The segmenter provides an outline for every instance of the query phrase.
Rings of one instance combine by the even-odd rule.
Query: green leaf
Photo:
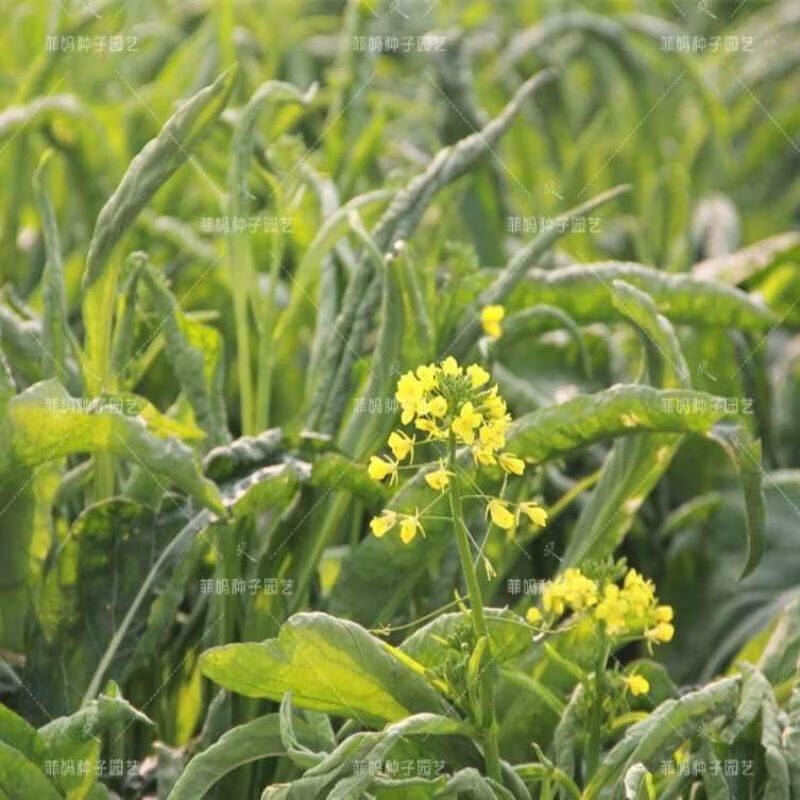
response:
[[[658,766],[660,759],[669,757],[685,740],[695,735],[702,724],[721,716],[728,717],[734,714],[739,695],[739,680],[730,678],[717,681],[675,700],[669,700],[662,704],[645,720],[630,727],[622,740],[613,747],[605,757],[587,785],[582,796],[583,800],[593,800],[607,787],[613,786],[635,764],[640,763],[653,770]]]
[[[322,455],[316,459],[312,468],[311,479],[311,485],[328,490],[344,490],[349,492],[361,501],[370,509],[377,510],[384,504],[388,496],[386,488],[369,477],[363,464],[359,464],[338,453],[330,452]]]
[[[94,701],[70,716],[57,718],[38,730],[47,748],[47,757],[56,762],[69,761],[76,763],[86,762],[90,766],[85,774],[64,774],[56,776],[55,782],[69,798],[82,798],[87,796],[96,781],[96,765],[100,755],[101,743],[99,738],[122,726],[129,726],[138,721],[150,726],[154,725],[150,719],[131,705],[122,697],[116,684],[110,681],[104,693]]]
[[[249,474],[261,467],[274,464],[279,460],[286,447],[281,429],[273,428],[262,432],[256,437],[241,437],[226,445],[216,447],[205,455],[202,468],[208,477],[219,483]]]
[[[395,196],[371,234],[379,251],[384,252],[398,239],[407,240],[418,224],[423,214],[439,191],[468,172],[478,159],[485,155],[508,128],[527,99],[556,76],[553,70],[545,70],[525,82],[497,117],[480,130],[439,151],[423,173],[416,176]],[[321,373],[316,381],[306,426],[326,433],[333,433],[345,407],[354,359],[369,328],[380,293],[379,282],[374,275],[370,259],[363,255],[347,286],[340,312],[330,332],[323,358],[318,363]]]
[[[74,453],[89,452],[111,452],[130,460],[169,482],[173,482],[204,505],[223,511],[216,485],[202,477],[192,451],[176,439],[162,439],[152,434],[141,416],[126,416],[124,398],[116,402],[113,398],[99,399],[90,405],[86,401],[70,397],[57,381],[52,379],[36,384],[9,401],[4,423],[6,437],[0,452],[0,472],[14,472],[37,466],[48,461]]]
[[[268,714],[228,730],[218,741],[191,759],[173,787],[166,800],[201,800],[215,783],[237,767],[262,759],[284,755],[285,749],[281,740],[279,714]]]
[[[358,459],[363,458],[371,452],[376,443],[386,438],[394,420],[394,414],[376,414],[364,415],[361,403],[391,397],[398,367],[402,362],[402,349],[406,320],[400,277],[404,264],[393,256],[384,258],[357,217],[353,222],[353,228],[361,240],[366,252],[370,255],[383,284],[378,338],[370,363],[369,373],[362,390],[356,398],[349,417],[344,424],[339,440],[343,451]]]
[[[790,800],[790,777],[789,768],[782,743],[782,722],[778,719],[781,712],[771,689],[764,695],[761,713],[761,744],[765,752],[764,758],[767,778],[763,791],[763,800]]]
[[[135,651],[127,660],[126,675],[131,673],[156,652],[175,620],[175,616],[186,591],[186,581],[204,552],[204,544],[197,545],[199,539],[205,539],[207,528],[219,522],[207,508],[191,517],[185,509],[180,512],[188,521],[163,550],[143,580],[124,617],[107,647],[96,669],[85,695],[85,702],[96,693],[120,646],[157,581],[171,567],[173,571],[164,586],[159,586],[149,614],[146,629],[139,637]],[[236,519],[269,506],[281,508],[288,504],[298,488],[300,478],[309,471],[298,461],[263,468],[227,487],[222,499],[223,504]]]
[[[109,264],[112,251],[128,228],[155,193],[187,159],[191,151],[217,119],[226,105],[233,89],[236,72],[231,69],[182,104],[165,124],[157,136],[149,141],[131,162],[115,191],[105,204],[98,216],[88,250],[83,281],[83,318],[86,329],[87,383],[93,392],[107,387],[111,318],[116,289],[118,268]]]
[[[45,744],[34,727],[3,704],[0,704],[0,741],[22,753],[25,757],[35,764],[41,764],[47,751]]]
[[[32,654],[31,667],[39,676],[39,681],[55,693],[58,682],[51,675],[56,663],[69,679],[64,681],[63,707],[71,707],[87,684],[103,652],[116,632],[118,624],[139,589],[155,555],[162,549],[179,520],[156,520],[153,511],[124,498],[116,497],[89,506],[78,516],[46,572],[38,604],[38,618],[48,645],[40,654],[38,646]],[[141,628],[125,637],[115,668],[124,667]]]
[[[777,323],[775,315],[757,299],[738,289],[687,275],[671,274],[639,264],[627,262],[601,262],[565,267],[549,271],[530,269],[516,299],[526,306],[545,304],[557,306],[581,323],[613,321],[617,316],[611,303],[614,280],[622,280],[650,294],[659,312],[675,323],[685,323],[701,327],[725,327],[762,331],[769,329]]]
[[[783,739],[784,755],[789,768],[792,797],[800,796],[800,680],[796,680],[787,709],[788,715],[788,725],[784,728]]]
[[[438,794],[445,797],[452,792],[458,797],[464,796],[476,800],[515,800],[514,796],[508,789],[485,777],[475,768],[469,767],[459,771],[449,778]]]
[[[178,378],[179,383],[191,405],[197,422],[208,434],[207,445],[212,447],[230,442],[223,392],[224,376],[224,344],[221,335],[216,329],[190,319],[182,312],[176,299],[161,277],[153,268],[146,266],[141,274],[152,294],[166,343],[166,354]]]
[[[655,792],[652,783],[652,775],[642,763],[635,763],[626,772],[624,776],[624,787],[626,800],[655,800]]]
[[[223,687],[250,697],[264,697],[279,701],[286,691],[291,691],[298,706],[372,723],[397,720],[409,714],[428,710],[448,713],[448,706],[416,669],[388,650],[383,643],[356,624],[320,613],[305,613],[292,616],[282,627],[278,637],[261,643],[233,644],[205,651],[200,658],[203,674]]]
[[[609,190],[574,208],[567,211],[554,220],[551,228],[542,232],[516,254],[502,270],[489,287],[483,291],[465,313],[464,318],[453,338],[453,346],[449,349],[457,359],[463,359],[481,335],[480,311],[483,307],[502,303],[524,278],[530,284],[530,267],[539,262],[541,258],[560,237],[570,230],[570,224],[573,219],[586,216],[590,212],[630,190],[630,186],[622,185]],[[527,303],[526,306],[547,305],[558,306],[569,314],[572,310],[563,303],[541,300]]]
[[[789,259],[796,259],[800,254],[800,233],[791,231],[767,238],[735,252],[710,258],[699,262],[692,267],[692,274],[696,277],[704,280],[721,282],[736,285],[743,283],[766,271],[776,264]]]
[[[567,562],[576,563],[582,549],[587,547],[600,558],[620,543],[632,524],[643,501],[665,473],[682,440],[681,435],[661,434],[647,434],[616,441],[604,465],[601,477],[588,502],[583,508],[572,533],[566,556]],[[646,364],[654,383],[665,389],[687,389],[691,386],[689,371],[673,327],[665,317],[659,314],[649,295],[621,280],[615,280],[611,288],[613,305],[638,331],[648,356]]]
[[[121,724],[131,724],[137,721],[149,726],[155,725],[145,714],[135,708],[122,696],[117,685],[112,681],[107,684],[103,693],[71,715],[57,718],[37,730],[50,753],[56,748],[67,753],[69,746],[82,744],[94,737],[104,735],[115,726]]]
[[[0,140],[15,136],[21,131],[30,126],[54,116],[61,115],[76,117],[85,114],[85,109],[74,95],[68,94],[51,94],[46,96],[37,98],[26,105],[16,105],[7,107],[0,115]]]
[[[800,595],[792,599],[781,608],[775,627],[765,646],[758,664],[759,669],[772,685],[776,685],[790,679],[794,675],[800,655]]]
[[[571,779],[575,778],[576,758],[579,747],[578,743],[582,732],[582,709],[584,690],[584,684],[578,683],[573,690],[568,704],[557,725],[553,737],[553,748],[555,764],[561,771]]]
[[[42,221],[42,228],[45,245],[46,261],[42,278],[43,309],[42,328],[42,367],[43,375],[49,377],[54,376],[66,382],[66,371],[67,339],[69,332],[60,241],[57,222],[53,206],[46,188],[47,170],[53,152],[48,150],[42,158],[34,176],[34,194]]]
[[[17,798],[36,798],[36,800],[63,800],[62,795],[55,788],[38,766],[25,757],[22,753],[0,740],[0,796],[5,800],[11,800]]]
[[[400,647],[402,651],[419,663],[430,669],[440,666],[452,650],[446,641],[471,624],[469,613],[458,612],[440,615],[407,638]],[[491,643],[492,660],[499,665],[519,655],[531,646],[532,631],[521,617],[508,609],[498,609],[486,608],[485,612]]]
[[[458,735],[473,736],[474,732],[469,725],[459,720],[432,714],[417,714],[385,727],[379,738],[363,760],[369,763],[384,763],[394,747],[407,737],[414,736],[424,736],[423,743],[431,736],[451,736]],[[359,774],[343,779],[327,796],[327,800],[348,800],[353,797],[359,797],[375,783],[375,776],[368,771],[364,771]]]

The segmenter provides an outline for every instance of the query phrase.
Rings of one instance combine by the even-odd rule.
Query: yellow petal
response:
[[[477,364],[473,364],[466,369],[466,373],[470,379],[473,388],[479,388],[485,384],[490,380],[490,374]]]
[[[491,305],[483,308],[481,312],[481,322],[484,332],[492,338],[499,338],[503,332],[500,324],[505,315],[505,309],[499,305]]]
[[[408,435],[401,431],[395,431],[390,434],[388,441],[388,445],[392,451],[396,459],[400,461],[413,454],[414,442]]]
[[[425,475],[425,479],[428,485],[433,489],[438,491],[442,491],[448,487],[449,483],[449,473],[443,469],[439,469]]]
[[[400,534],[402,542],[406,544],[410,543],[416,536],[418,524],[416,518],[408,516],[403,519],[400,524]]]
[[[427,413],[434,417],[439,418],[445,415],[447,411],[447,403],[444,397],[440,396],[435,396],[427,403],[426,408]]]
[[[542,615],[540,611],[537,607],[533,606],[526,611],[526,618],[527,622],[531,624],[535,624],[539,623],[542,619]]]
[[[390,475],[394,474],[396,470],[396,464],[387,460],[376,456],[371,456],[367,471],[372,480],[380,481]]]
[[[520,504],[520,509],[530,520],[534,524],[541,527],[545,526],[547,522],[547,514],[545,510],[533,502],[524,502]]]
[[[441,366],[442,373],[450,377],[457,377],[462,373],[462,369],[454,357],[449,356],[442,361]]]
[[[650,688],[649,682],[643,676],[634,674],[623,679],[628,690],[635,696],[639,696],[647,693]]]
[[[502,469],[510,473],[518,475],[523,475],[525,464],[523,460],[509,453],[504,453],[500,455],[498,460]]]
[[[504,530],[510,530],[514,525],[514,516],[501,501],[494,499],[489,502],[489,513],[493,523]]]
[[[381,516],[373,518],[370,523],[370,527],[374,535],[379,538],[381,537],[389,530],[393,527],[396,521],[396,516],[395,512],[385,510]]]

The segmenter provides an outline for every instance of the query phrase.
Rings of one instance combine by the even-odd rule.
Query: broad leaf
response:
[[[201,657],[201,667],[205,675],[225,688],[250,697],[265,697],[278,701],[290,690],[298,706],[360,720],[369,724],[400,719],[408,714],[424,711],[448,713],[448,706],[421,675],[421,667],[414,668],[387,649],[383,643],[356,624],[320,613],[303,613],[291,617],[282,627],[278,637],[262,643],[233,644],[208,650]]]

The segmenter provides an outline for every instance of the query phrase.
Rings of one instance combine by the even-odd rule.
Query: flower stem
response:
[[[484,754],[488,776],[497,781],[501,782],[501,773],[499,751],[497,739],[497,724],[495,710],[494,668],[492,663],[491,644],[479,585],[472,558],[467,530],[463,515],[460,480],[456,468],[456,447],[454,438],[451,433],[448,470],[452,472],[448,493],[451,513],[454,525],[460,561],[466,584],[473,618],[473,622],[478,638],[485,637],[487,642],[488,664],[481,671],[481,686],[487,708],[491,709],[488,724],[483,733]]]
[[[596,664],[593,680],[594,686],[593,701],[589,726],[589,739],[586,766],[586,780],[590,780],[596,769],[600,758],[604,674],[609,652],[607,644],[604,642],[601,647]]]

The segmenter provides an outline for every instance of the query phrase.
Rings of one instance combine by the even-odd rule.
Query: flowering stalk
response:
[[[586,781],[594,774],[599,761],[601,746],[602,713],[604,694],[604,676],[610,649],[604,638],[600,648],[592,681],[592,691],[593,699],[589,724],[589,738],[586,763]]]
[[[401,407],[401,426],[415,426],[412,436],[401,428],[392,432],[387,443],[392,455],[371,456],[367,470],[372,479],[393,485],[399,482],[399,470],[412,468],[416,446],[422,446],[439,452],[437,467],[424,472],[424,481],[431,490],[448,495],[450,514],[446,519],[453,525],[462,571],[468,592],[475,643],[468,665],[467,691],[475,724],[481,731],[487,774],[496,781],[501,782],[501,773],[495,707],[495,675],[488,627],[471,548],[471,538],[464,518],[462,499],[477,499],[485,504],[485,512],[491,523],[511,533],[527,521],[538,527],[546,525],[547,513],[534,501],[514,502],[482,493],[465,498],[457,455],[457,448],[464,445],[472,454],[476,469],[491,468],[504,475],[503,487],[508,476],[522,476],[525,470],[524,459],[505,448],[511,417],[496,385],[490,386],[491,375],[477,363],[462,368],[452,356],[437,364],[422,365],[400,376],[395,395]],[[425,535],[423,524],[426,509],[402,510],[387,508],[370,522],[371,533],[381,538],[397,526],[402,543],[410,544],[419,534]],[[503,315],[495,313],[493,321],[495,335],[500,335],[499,325]],[[492,574],[492,566],[479,549],[488,574]]]
[[[463,515],[460,481],[457,471],[455,437],[451,431],[449,439],[449,455],[448,466],[452,476],[449,482],[449,501],[461,566],[466,584],[472,613],[473,622],[478,640],[484,637],[487,643],[489,663],[481,672],[481,686],[487,706],[492,710],[484,736],[484,753],[488,776],[500,782],[500,765],[494,697],[494,667],[491,661],[491,650],[489,632],[486,621],[480,589],[472,558],[466,525]]]

